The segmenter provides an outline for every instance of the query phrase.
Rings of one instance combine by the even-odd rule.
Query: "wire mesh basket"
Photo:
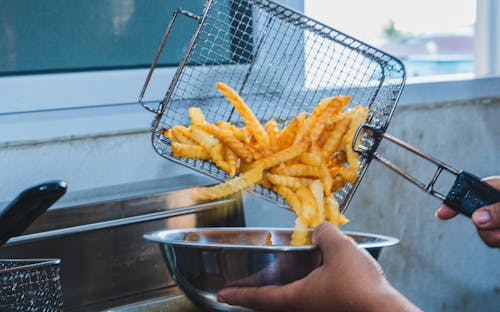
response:
[[[59,273],[60,272],[59,259],[41,259],[19,260],[8,260],[0,259],[0,311],[5,312],[15,311],[30,312],[49,312],[62,311],[63,307],[62,292]]]
[[[161,156],[223,181],[228,180],[227,174],[211,163],[205,161],[177,158],[172,155],[171,142],[161,134],[161,128],[170,128],[175,125],[190,125],[188,110],[191,106],[202,108],[208,122],[223,120],[242,125],[242,120],[230,104],[217,92],[215,85],[217,81],[225,82],[239,93],[262,123],[274,118],[279,122],[285,123],[303,111],[309,113],[322,98],[338,95],[347,95],[351,97],[350,107],[360,105],[369,107],[369,113],[365,123],[378,129],[386,130],[405,82],[405,72],[403,64],[396,58],[341,32],[292,10],[267,0],[207,0],[203,12],[199,15],[178,9],[174,12],[141,93],[139,100],[143,106],[157,115],[153,123],[152,142],[155,149]],[[198,24],[162,102],[148,103],[141,101],[167,38],[178,14],[188,17]],[[370,159],[362,157],[359,173],[360,177],[355,184],[347,184],[335,193],[341,210],[345,209],[367,168]],[[251,192],[286,207],[286,202],[272,190],[256,185]]]

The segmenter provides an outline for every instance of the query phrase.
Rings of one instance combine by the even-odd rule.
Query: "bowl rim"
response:
[[[154,231],[143,235],[144,239],[165,245],[201,248],[230,249],[262,250],[275,251],[290,251],[313,250],[319,248],[314,245],[293,246],[287,245],[257,245],[235,244],[224,243],[188,241],[172,238],[181,233],[186,233],[228,231],[236,232],[237,231],[282,231],[293,232],[293,228],[267,227],[203,227],[199,228],[167,229]],[[395,245],[399,243],[399,239],[390,236],[354,231],[341,231],[345,234],[377,239],[379,241],[373,242],[362,242],[357,244],[358,247],[366,249],[373,248],[380,248]]]

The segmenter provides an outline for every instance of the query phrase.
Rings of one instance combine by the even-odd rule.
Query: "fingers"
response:
[[[286,298],[290,298],[293,293],[293,283],[283,286],[246,287],[230,288],[221,289],[217,295],[217,300],[222,303],[226,303],[232,305],[244,306],[255,310],[276,311],[286,309],[286,303],[290,301]]]
[[[493,230],[478,230],[478,233],[481,238],[488,246],[493,247],[500,247],[500,229],[497,229]]]
[[[484,178],[483,181],[489,184],[495,188],[500,190],[500,176],[492,176],[490,177]]]
[[[457,212],[450,208],[445,205],[443,205],[437,210],[435,214],[439,219],[443,220],[447,220],[452,218],[459,214]],[[500,176],[491,176],[493,177],[488,177],[483,179],[483,181],[489,184],[495,188],[500,190]],[[478,216],[476,217],[482,220],[487,217],[486,216]],[[475,221],[474,224],[478,225]],[[474,215],[473,217],[473,222],[474,220]],[[485,223],[484,221],[481,223]],[[499,214],[498,211],[497,214]]]
[[[457,212],[445,205],[443,205],[437,210],[435,215],[440,219],[443,220],[447,220],[452,218],[459,214]]]
[[[500,202],[491,205],[480,208],[473,213],[472,217],[472,221],[476,226],[478,230],[478,233],[482,239],[488,246],[493,247],[500,247]],[[483,180],[497,189],[500,189],[500,175],[495,177],[490,177]]]

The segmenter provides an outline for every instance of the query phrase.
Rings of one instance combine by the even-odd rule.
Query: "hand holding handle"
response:
[[[455,181],[451,189],[444,200],[444,204],[458,212],[467,216],[471,217],[474,212],[481,207],[493,204],[500,201],[500,192],[488,184],[482,181],[478,177],[466,172],[462,171],[459,172]]]

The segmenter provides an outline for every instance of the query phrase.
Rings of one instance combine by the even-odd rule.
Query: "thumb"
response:
[[[353,240],[344,234],[337,228],[328,222],[323,222],[314,229],[312,236],[313,244],[317,245],[322,251],[325,262],[327,261],[330,256],[335,254],[342,245],[349,244],[355,244]]]
[[[480,208],[473,213],[472,218],[473,223],[481,230],[485,230],[500,229],[500,202],[495,204]]]

